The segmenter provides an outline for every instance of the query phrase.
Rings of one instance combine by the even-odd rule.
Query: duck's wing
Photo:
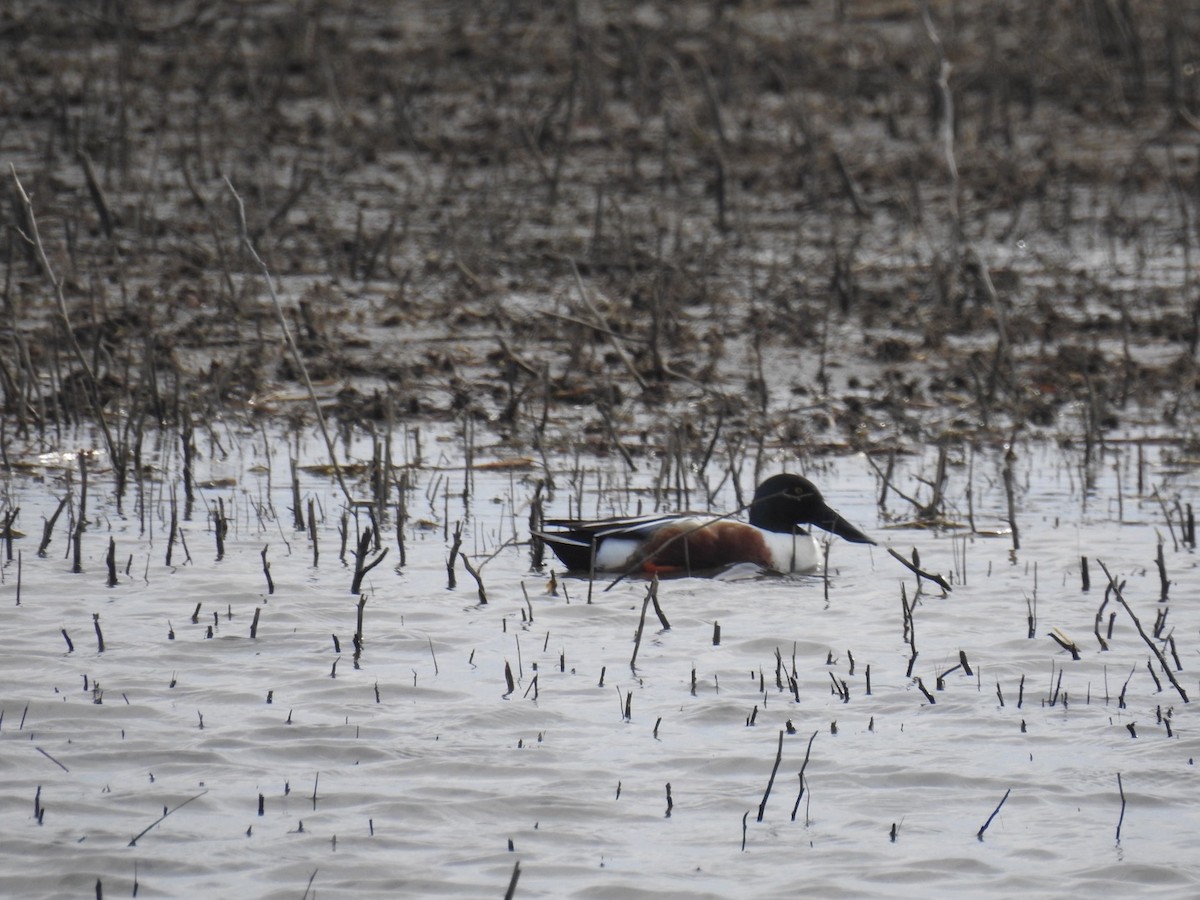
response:
[[[614,537],[633,539],[645,539],[664,526],[677,522],[686,517],[677,514],[653,514],[633,517],[617,517],[594,520],[564,519],[546,519],[543,525],[557,529],[553,532],[538,532],[545,539],[577,541],[590,545],[591,541]]]
[[[544,524],[549,530],[533,531],[534,535],[544,541],[561,561],[571,570],[586,571],[594,566],[598,569],[620,569],[626,558],[637,550],[638,546],[664,527],[690,520],[689,516],[674,514],[653,514],[634,517],[619,517],[596,520],[561,519],[547,519]],[[600,556],[599,549],[602,542],[605,546],[604,555]]]

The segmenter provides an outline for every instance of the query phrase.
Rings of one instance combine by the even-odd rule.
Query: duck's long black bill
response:
[[[818,519],[813,520],[813,524],[848,541],[857,543],[876,544],[874,540],[866,535],[830,508],[826,507]]]

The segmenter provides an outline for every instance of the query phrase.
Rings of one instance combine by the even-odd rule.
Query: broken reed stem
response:
[[[1152,496],[1158,501],[1169,533],[1172,539],[1174,552],[1178,552],[1179,548],[1179,543],[1170,512],[1165,500],[1156,488]]]
[[[533,693],[533,699],[535,703],[538,698],[538,687],[539,675],[535,674],[529,685],[524,693],[523,697],[527,698],[532,690]]]
[[[294,531],[301,532],[305,530],[305,522],[303,512],[298,475],[297,460],[289,458],[291,481],[293,520]]]
[[[462,541],[462,521],[456,522],[449,557],[447,561],[448,590],[456,590],[456,584],[455,561],[459,554]]]
[[[293,363],[301,376],[326,445],[327,452],[337,480],[347,502],[353,504],[353,498],[346,484],[343,472],[337,460],[332,438],[328,430],[323,412],[318,401],[302,356],[289,327],[270,272],[253,246],[247,226],[243,201],[227,176],[223,179],[237,203],[239,231],[245,247],[259,267],[265,280],[272,303],[275,310],[284,340],[291,354]]]
[[[543,490],[546,483],[540,479],[535,484],[533,497],[531,501],[529,514],[530,550],[530,563],[532,571],[540,571],[544,566],[545,542],[538,536],[544,526],[544,507]]]
[[[635,643],[630,662],[631,671],[636,675],[636,661],[639,650],[645,624],[646,616],[651,599],[651,594],[656,588],[658,582],[655,576],[645,598],[644,598],[639,621],[635,636]]]
[[[49,753],[39,746],[39,747],[34,748],[46,758],[53,762],[65,772],[70,772],[69,768]]]
[[[1014,479],[1013,466],[1017,457],[1011,445],[1005,454],[1003,473],[1008,512],[1008,522],[1012,536],[1012,548],[1014,552],[1020,549],[1019,531],[1016,523],[1015,512]]]
[[[77,574],[82,573],[81,552],[82,535],[85,527],[85,521],[81,517],[77,522],[72,535],[72,573]]]
[[[1129,675],[1123,685],[1120,693],[1118,696],[1118,709],[1126,709],[1125,694],[1130,681],[1136,671],[1136,665],[1131,670]]]
[[[481,605],[486,605],[488,602],[484,585],[480,574],[472,564],[466,554],[460,552],[459,555],[467,571],[477,583],[478,597]]]
[[[833,672],[829,672],[832,684],[832,689],[843,703],[848,703],[850,699],[847,682],[843,680],[839,681]]]
[[[772,771],[770,776],[761,802],[758,809],[757,818],[757,822],[762,822],[765,814],[765,810],[774,781],[781,762],[784,737],[785,732],[780,730],[778,740],[777,753]]]
[[[256,639],[257,631],[261,611],[261,607],[256,607],[253,617],[250,629],[250,639]]]
[[[178,514],[176,498],[172,489],[170,508],[171,511],[166,553],[164,562],[167,567],[171,567],[174,547],[179,532],[178,527]]]
[[[505,679],[507,688],[505,693],[502,695],[505,699],[512,694],[515,689],[515,683],[510,664],[506,659],[505,664]]]
[[[600,412],[609,434],[609,438],[616,447],[631,471],[637,471],[638,468],[630,452],[625,446],[618,433],[616,425],[613,421],[608,403],[598,403],[595,408]]]
[[[112,239],[114,228],[114,220],[104,191],[97,178],[92,161],[85,151],[81,150],[76,155],[83,170],[86,183],[90,197],[96,209],[102,230],[107,238]]]
[[[404,533],[407,521],[407,502],[406,497],[409,485],[409,474],[406,469],[401,475],[400,481],[397,486],[396,523],[397,542],[399,558],[398,567],[405,568],[407,561]]]
[[[356,651],[356,657],[361,651],[363,644],[363,629],[364,611],[367,600],[366,596],[360,596],[357,606],[356,630],[354,640]],[[435,675],[436,673],[436,658],[435,660]]]
[[[655,573],[650,592],[650,599],[657,617],[664,631],[665,630],[670,630],[670,625],[659,603],[658,596],[658,578]]]
[[[13,507],[5,517],[2,525],[0,525],[0,537],[4,539],[6,561],[13,562],[13,524],[21,507]]]
[[[208,793],[208,790],[204,790],[163,813],[163,814],[130,840],[128,847],[136,846],[137,841],[165,819],[169,815],[177,811],[197,799]]]
[[[266,580],[269,595],[273,595],[274,589],[274,585],[272,577],[270,573],[270,564],[267,560],[267,553],[269,545],[264,545],[260,555],[261,555],[263,571]]]
[[[76,525],[72,535],[72,573],[77,574],[82,573],[81,552],[82,534],[86,527],[87,473],[86,453],[80,452],[78,458],[80,473],[80,483],[79,504]]]
[[[182,473],[185,501],[185,511],[184,518],[190,520],[191,513],[195,500],[195,488],[192,464],[195,452],[194,431],[190,411],[185,404],[181,413],[181,430],[180,434],[182,463]]]
[[[214,532],[216,545],[216,557],[217,561],[222,561],[224,554],[224,542],[228,529],[228,521],[224,513],[224,507],[223,498],[218,498],[218,507],[213,513]]]
[[[76,362],[85,376],[85,394],[91,407],[94,420],[101,430],[111,463],[118,473],[124,472],[125,449],[114,439],[104,413],[99,390],[99,381],[79,343],[67,308],[63,282],[55,273],[44,247],[31,200],[17,176],[15,165],[10,162],[10,171],[29,232],[26,238],[36,250],[42,269],[54,292],[63,331]],[[118,482],[123,483],[122,477],[119,473]]]
[[[987,829],[1004,804],[1011,792],[1011,787],[1005,793],[1000,802],[976,834],[978,840],[982,842],[984,833]]]
[[[1123,597],[1121,590],[1116,584],[1110,572],[1102,561],[1097,560],[1097,564],[1101,567],[1113,590],[1113,594],[1129,615],[1139,634],[1158,660],[1162,669],[1171,683],[1185,703],[1190,702],[1186,693],[1167,664],[1165,659],[1151,637],[1146,634],[1139,620]]]
[[[907,638],[911,653],[907,670],[906,677],[911,677],[914,669],[916,660],[919,654],[915,644],[915,620],[913,614],[917,600],[915,595],[911,604],[907,600],[905,584],[901,584],[901,599],[904,622],[904,633]]]
[[[829,557],[832,545],[832,541],[827,540],[821,542],[822,558],[822,564],[821,571],[823,586],[823,599],[828,605],[831,580],[829,566]]]
[[[365,562],[372,540],[372,530],[369,526],[361,534],[355,554],[355,571],[352,579],[351,594],[356,596],[361,593],[361,585],[364,577],[386,557],[389,548],[383,548],[369,564]]]
[[[100,623],[100,615],[97,613],[93,613],[93,619],[94,627],[98,643],[98,652],[103,653],[105,649],[105,645]]]
[[[318,533],[315,512],[315,500],[311,498],[308,501],[308,528],[309,536],[313,551],[313,567],[317,569],[319,561],[319,556]]]
[[[818,733],[814,731],[810,738],[806,748],[806,754],[798,775],[800,785],[799,792],[794,805],[791,815],[791,821],[795,821],[800,803],[805,793],[805,783],[804,776],[805,770],[810,758],[812,745]]]
[[[520,862],[515,862],[508,887],[504,896],[504,900],[514,900],[518,881],[520,874]]]
[[[1157,543],[1156,564],[1160,579],[1160,585],[1161,589],[1160,598],[1160,602],[1165,602],[1168,600],[1169,582],[1165,565],[1163,545],[1161,541]]]
[[[1120,843],[1123,820],[1126,808],[1126,800],[1123,789],[1121,774],[1118,772],[1116,776],[1121,803],[1115,838],[1117,843]]]
[[[534,616],[532,604],[525,584],[522,581],[521,587],[526,606],[526,610],[522,615],[527,615],[529,624],[532,624],[534,620]],[[547,632],[547,641],[549,636]]]
[[[917,676],[916,681],[917,687],[924,696],[930,705],[936,705],[936,699],[928,690],[924,685],[920,676]]]
[[[1049,636],[1063,649],[1070,652],[1074,661],[1080,661],[1079,647],[1076,644],[1058,633],[1056,629],[1049,632]]]
[[[55,511],[49,519],[44,522],[42,539],[37,550],[37,554],[41,559],[46,557],[46,550],[51,542],[53,529],[63,510],[67,504],[68,497],[64,496],[60,501]]]
[[[568,258],[578,291],[579,298],[590,314],[592,318],[589,326],[594,328],[607,337],[616,354],[638,386],[643,392],[647,390],[647,384],[622,344],[623,339],[607,329],[603,327],[604,318],[597,309],[588,296],[576,264],[573,258]]]
[[[1164,607],[1156,612],[1156,618],[1152,633],[1155,639],[1162,639],[1162,633],[1165,627],[1166,621],[1169,611],[1169,607]]]
[[[919,568],[917,564],[906,559],[900,554],[888,546],[887,551],[889,554],[921,579],[928,580],[938,585],[944,592],[948,593],[953,590],[950,585],[942,575],[927,572]],[[917,553],[914,548],[914,555]]]
[[[1057,704],[1061,690],[1061,683],[1063,675],[1063,670],[1059,668],[1057,679],[1052,693],[1049,699],[1049,705],[1052,709]],[[1064,694],[1064,707],[1066,704],[1066,699]],[[1052,663],[1052,675],[1053,673],[1053,661]],[[1149,667],[1149,661],[1147,663]]]
[[[118,583],[115,561],[115,540],[111,535],[106,556],[106,565],[108,573],[107,580],[107,586],[111,588],[116,586]]]

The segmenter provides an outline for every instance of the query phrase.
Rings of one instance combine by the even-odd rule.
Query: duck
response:
[[[785,473],[766,478],[757,488],[749,509],[749,523],[714,514],[678,513],[587,520],[573,519],[547,519],[543,526],[555,529],[533,531],[570,571],[663,574],[700,574],[720,571],[744,562],[775,573],[806,573],[820,568],[821,555],[817,540],[804,526],[815,526],[853,543],[872,544],[877,543],[831,508],[817,487],[805,477]]]

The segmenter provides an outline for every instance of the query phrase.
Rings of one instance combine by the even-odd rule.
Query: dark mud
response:
[[[0,366],[4,434],[39,437],[104,410],[114,444],[134,446],[143,426],[233,415],[312,415],[260,271],[242,241],[233,189],[244,200],[248,238],[276,279],[288,322],[324,406],[345,424],[472,417],[518,448],[572,445],[587,452],[691,456],[765,446],[858,447],[1006,439],[1021,433],[1097,442],[1117,430],[1193,440],[1200,294],[1195,281],[1200,8],[1178,3],[935,3],[929,19],[911,2],[502,4],[323,2],[130,3],[14,3],[0,11],[0,157],[6,164]]]

